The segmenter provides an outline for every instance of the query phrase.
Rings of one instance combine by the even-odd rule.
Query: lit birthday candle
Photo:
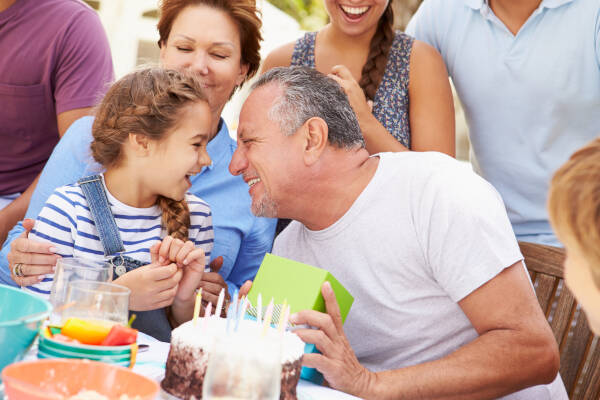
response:
[[[272,317],[273,311],[274,302],[273,298],[272,298],[268,305],[267,309],[266,309],[264,322],[263,327],[263,336],[267,334],[266,333],[270,325]]]
[[[212,303],[208,303],[208,304],[205,309],[205,312],[204,317],[202,323],[202,329],[204,330],[208,319],[210,316],[212,307]]]
[[[220,292],[215,310],[215,316],[220,317],[221,311],[223,304],[225,295],[224,288],[222,288]]]
[[[237,288],[234,292],[233,301],[233,305],[232,303],[233,309],[232,311],[234,318],[237,314],[238,310],[240,301],[238,298],[238,291]]]
[[[233,300],[230,304],[229,310],[226,314],[227,323],[226,326],[226,331],[229,332],[229,331],[231,320],[236,318],[237,316],[238,300],[237,302],[238,292],[237,288],[234,292]]]
[[[242,320],[243,319],[247,309],[249,303],[247,298],[244,296],[241,301],[241,303],[240,308],[236,317],[235,331],[237,331],[239,326],[240,320]]]
[[[257,322],[260,324],[262,321],[262,297],[260,293],[259,292],[257,299],[257,306],[256,310],[257,314],[256,313]]]
[[[281,310],[278,326],[278,331],[281,333],[286,329],[290,311],[290,306],[287,305],[287,300],[284,300],[284,303]]]
[[[280,322],[282,317],[283,317],[283,313],[287,305],[287,298],[285,298],[283,303],[279,309],[279,310],[277,321],[278,326]],[[274,322],[275,324],[275,319]]]
[[[194,309],[193,314],[193,322],[194,326],[196,326],[200,311],[201,300],[202,296],[202,288],[200,288],[197,293],[195,301]]]

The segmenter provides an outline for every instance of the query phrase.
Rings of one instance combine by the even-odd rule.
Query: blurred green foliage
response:
[[[302,30],[313,31],[318,30],[328,22],[328,16],[325,9],[323,0],[267,0],[272,4],[298,21]]]
[[[302,29],[310,31],[314,31],[318,30],[328,23],[328,17],[324,5],[324,0],[267,0],[272,4],[298,21]],[[403,30],[422,1],[423,0],[407,0],[397,1],[391,0],[393,5],[395,19],[394,24],[397,29]]]

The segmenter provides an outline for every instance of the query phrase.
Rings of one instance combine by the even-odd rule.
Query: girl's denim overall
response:
[[[118,228],[113,215],[102,183],[101,175],[94,175],[80,179],[78,182],[89,206],[92,218],[97,229],[100,240],[103,246],[106,259],[113,264],[115,275],[120,276],[127,272],[144,265],[139,261],[122,254],[125,250]],[[171,332],[171,327],[166,315],[166,309],[162,308],[148,311],[135,311],[136,317],[132,327],[165,342],[170,342]]]

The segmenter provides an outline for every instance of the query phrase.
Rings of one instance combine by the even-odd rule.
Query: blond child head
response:
[[[571,157],[555,174],[552,180],[549,195],[548,205],[551,222],[558,236],[565,246],[567,253],[567,258],[565,262],[565,281],[587,314],[592,329],[596,334],[600,333],[600,137],[576,152]]]

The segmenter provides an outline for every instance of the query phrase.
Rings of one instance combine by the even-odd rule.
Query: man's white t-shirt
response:
[[[343,217],[327,228],[313,232],[295,220],[276,238],[272,253],[328,270],[354,295],[354,302],[344,325],[344,331],[361,364],[373,371],[394,369],[439,359],[476,338],[477,333],[457,303],[505,269],[523,259],[501,199],[493,187],[465,166],[439,152],[379,153],[379,165],[372,179]],[[550,395],[554,390],[546,386],[537,386],[507,397],[513,399],[557,399],[565,397]],[[555,382],[557,393],[565,392],[559,377]]]

